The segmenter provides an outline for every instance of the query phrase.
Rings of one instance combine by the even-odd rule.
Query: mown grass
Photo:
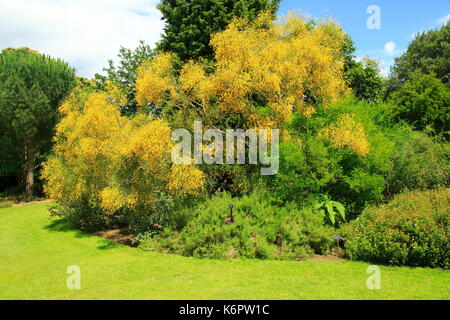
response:
[[[283,261],[235,260],[231,261],[205,260],[155,253],[116,244],[98,237],[72,230],[60,220],[50,219],[46,210],[47,204],[33,204],[0,209],[0,299],[450,299],[450,275],[447,271],[419,268],[381,266],[381,290],[369,290],[366,285],[368,263],[345,261],[307,261],[303,262]],[[81,269],[81,290],[70,290],[66,288],[67,270],[68,265],[78,265]]]

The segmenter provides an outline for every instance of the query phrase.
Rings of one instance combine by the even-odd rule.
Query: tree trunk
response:
[[[34,183],[34,177],[35,157],[35,153],[32,147],[27,146],[26,151],[25,175],[25,194],[24,201],[32,201],[34,197],[33,191]]]

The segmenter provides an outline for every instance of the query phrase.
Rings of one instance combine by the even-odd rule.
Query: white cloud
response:
[[[141,39],[152,45],[159,40],[164,24],[161,20],[161,15],[156,8],[157,0],[34,0],[0,0],[0,48],[26,46],[55,57],[61,58],[77,69],[78,75],[90,77],[107,65],[107,60],[116,57],[121,46],[129,48],[135,48]]]
[[[391,41],[390,41],[386,43],[384,47],[384,51],[386,55],[391,56],[395,54],[396,45],[395,42]]]
[[[436,25],[440,26],[446,24],[450,19],[450,13],[446,15],[437,19],[436,21]]]

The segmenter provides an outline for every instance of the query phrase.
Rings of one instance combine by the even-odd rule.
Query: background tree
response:
[[[400,57],[396,59],[389,79],[386,85],[384,99],[392,101],[395,106],[394,111],[398,117],[407,121],[419,129],[423,129],[429,125],[435,129],[436,133],[448,132],[449,128],[448,119],[450,79],[450,21],[447,24],[438,29],[421,33],[410,43],[406,52]]]
[[[27,48],[13,49],[9,48],[2,51],[0,55],[0,109],[2,116],[0,120],[0,131],[2,137],[0,147],[1,154],[7,154],[18,161],[22,170],[25,182],[25,200],[28,201],[33,199],[34,174],[35,170],[39,164],[37,160],[50,150],[52,138],[58,117],[57,108],[76,84],[75,70],[69,67],[67,63],[38,53]]]
[[[412,78],[413,73],[417,71],[426,74],[434,73],[438,79],[442,81],[448,88],[450,85],[450,21],[439,29],[431,30],[418,34],[414,40],[410,43],[406,52],[400,57],[395,60],[395,64],[392,70],[389,93],[397,89],[408,80]]]
[[[341,52],[344,58],[344,68],[345,78],[357,99],[369,102],[374,102],[380,98],[383,88],[383,80],[380,75],[378,64],[376,61],[366,56],[362,61],[358,62],[353,54],[356,49],[353,41],[349,35],[345,34],[344,41],[342,45]]]
[[[346,72],[352,68],[357,65],[356,58],[354,54],[354,53],[356,49],[355,45],[349,34],[345,33],[344,38],[341,49],[341,52],[344,57],[344,72]]]
[[[123,114],[128,115],[135,114],[137,109],[137,105],[135,97],[136,93],[136,85],[135,87],[137,67],[145,60],[153,58],[155,54],[154,50],[147,44],[141,40],[138,46],[133,50],[127,48],[121,47],[118,55],[119,61],[117,67],[112,59],[108,61],[108,67],[103,69],[106,75],[95,74],[95,78],[99,86],[100,87],[105,88],[106,82],[111,81],[115,83],[125,94],[127,99],[126,105],[120,107]]]
[[[396,116],[401,119],[404,119],[418,129],[423,129],[429,125],[433,127],[437,133],[450,131],[450,92],[446,86],[433,74],[424,74],[416,72],[396,91],[392,95],[393,109]]]
[[[158,7],[162,14],[166,24],[162,38],[158,45],[159,51],[170,51],[175,53],[182,61],[186,61],[190,59],[197,59],[201,57],[212,58],[213,54],[213,49],[209,42],[212,34],[225,29],[231,20],[235,16],[253,20],[261,11],[266,10],[270,11],[274,16],[278,8],[280,0],[173,0],[162,0]]]
[[[346,78],[355,95],[358,99],[363,100],[370,102],[376,102],[380,97],[382,92],[383,86],[383,80],[380,75],[378,65],[376,61],[366,56],[361,62],[354,61],[350,67],[348,67],[345,73]]]

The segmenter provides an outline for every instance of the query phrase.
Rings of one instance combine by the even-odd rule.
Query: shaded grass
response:
[[[117,244],[101,238],[70,229],[62,220],[50,219],[46,210],[47,204],[34,204],[25,206],[0,209],[0,299],[450,299],[450,273],[435,269],[381,266],[381,290],[369,290],[366,286],[368,263],[345,261],[330,262],[324,261],[309,261],[303,262],[285,261],[235,260],[205,260],[150,252]],[[68,290],[66,286],[68,265],[78,265],[81,269],[81,290]]]
[[[0,201],[0,209],[5,208],[11,207],[16,203],[13,201]]]

